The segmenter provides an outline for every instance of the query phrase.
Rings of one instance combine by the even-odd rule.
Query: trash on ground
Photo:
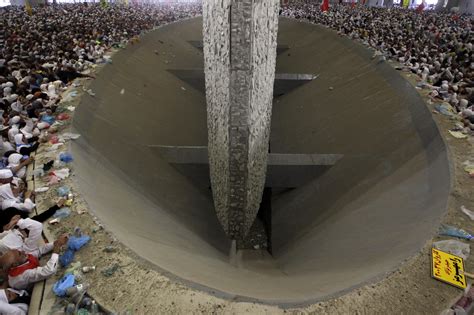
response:
[[[120,94],[123,95],[124,95],[125,91],[125,89],[121,89]]]
[[[119,269],[119,265],[117,264],[115,264],[110,267],[103,270],[102,269],[102,274],[107,277],[113,276],[112,275]]]
[[[52,160],[44,164],[43,165],[42,170],[45,172],[49,171],[53,166],[54,164],[54,160]],[[43,174],[44,176],[44,173]]]
[[[52,146],[47,149],[47,151],[55,151],[59,149],[59,147],[63,145],[65,143],[59,143],[61,142],[57,143],[56,143],[52,145]]]
[[[62,120],[61,121],[70,119],[70,116],[66,113],[62,113],[58,115],[57,118],[58,120]]]
[[[58,188],[57,187],[57,192],[59,197],[64,197],[68,195],[70,191],[70,188],[66,186],[62,186]]]
[[[64,207],[60,209],[59,209],[54,213],[53,217],[61,219],[69,217],[71,213],[71,211],[69,207]]]
[[[44,186],[42,187],[35,188],[35,193],[40,193],[45,192],[49,190],[49,187]]]
[[[55,118],[52,116],[48,115],[44,115],[41,117],[41,121],[44,122],[49,123],[47,124],[51,125],[55,122]]]
[[[440,229],[439,234],[440,235],[442,235],[456,237],[468,240],[471,240],[474,236],[462,229],[447,225],[443,224]]]
[[[81,268],[81,262],[79,261],[72,263],[70,267],[65,271],[65,274],[73,274],[78,270]]]
[[[67,140],[75,140],[79,138],[80,136],[80,134],[75,133],[71,133],[67,132],[63,134],[62,133],[61,138],[66,141]]]
[[[109,245],[110,246],[106,246],[103,251],[108,253],[112,253],[117,251],[116,247]]]
[[[40,177],[44,176],[44,170],[40,168],[36,169],[33,172],[33,176],[36,177]]]
[[[474,211],[472,211],[468,209],[463,205],[462,205],[460,209],[461,209],[461,211],[467,215],[471,220],[474,220]]]
[[[437,249],[441,250],[441,251],[449,253],[456,256],[463,257],[461,258],[466,259],[469,257],[470,253],[470,245],[457,240],[441,240],[443,241],[438,241],[433,243],[433,246]]]
[[[62,267],[67,267],[74,259],[74,250],[68,248],[59,258],[59,262]]]
[[[61,297],[66,296],[66,290],[69,288],[74,286],[75,279],[73,274],[67,274],[62,278],[55,283],[53,287],[53,291],[57,296]]]
[[[52,174],[62,180],[70,176],[70,170],[67,168],[62,168],[64,169],[55,170]]]
[[[473,176],[474,174],[474,162],[468,161],[464,161],[462,165],[464,166],[464,170],[468,173],[469,173],[470,176]]]
[[[95,96],[95,93],[90,89],[89,88],[86,92],[91,96]]]
[[[47,183],[48,186],[54,185],[59,183],[60,179],[56,176],[54,175],[50,175]]]
[[[49,224],[54,225],[54,224],[58,224],[60,222],[59,218],[55,218],[57,219],[53,219],[49,221]]]
[[[447,116],[452,116],[454,115],[454,111],[452,107],[452,106],[447,103],[444,103],[440,104],[436,104],[435,106],[435,110],[440,113]]]
[[[51,144],[55,144],[59,143],[59,139],[58,136],[55,135],[53,136],[49,139],[49,141]]]
[[[68,248],[72,250],[77,251],[84,246],[89,242],[91,238],[89,236],[85,235],[82,235],[78,236],[70,236],[70,237],[68,241]]]
[[[96,267],[94,266],[85,266],[82,268],[82,272],[85,273],[91,272],[96,270]]]
[[[64,152],[59,155],[59,160],[64,163],[69,163],[73,161],[74,160],[72,154],[67,152]]]
[[[467,138],[467,135],[466,135],[459,131],[453,131],[449,130],[448,132],[454,137],[458,139],[463,139]]]

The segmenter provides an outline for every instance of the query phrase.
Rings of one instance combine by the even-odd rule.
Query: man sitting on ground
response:
[[[62,235],[53,243],[53,253],[50,259],[44,266],[40,266],[38,258],[30,254],[27,254],[18,250],[10,250],[0,257],[0,265],[4,271],[8,273],[8,282],[11,288],[18,290],[30,289],[34,283],[47,279],[56,273],[58,265],[59,254],[62,246],[66,244],[68,240],[68,235]]]

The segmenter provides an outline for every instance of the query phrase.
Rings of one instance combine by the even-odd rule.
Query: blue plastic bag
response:
[[[73,287],[75,282],[75,278],[73,274],[67,274],[54,284],[53,288],[53,292],[58,296],[60,297],[64,297],[66,295],[66,291],[68,288]]]
[[[66,186],[62,186],[57,189],[58,196],[60,197],[64,197],[68,195],[70,191],[70,188]]]
[[[91,238],[88,236],[83,235],[83,236],[76,237],[78,236],[70,236],[68,242],[68,247],[70,250],[77,251],[89,242]]]
[[[442,235],[448,236],[457,237],[462,239],[471,240],[474,236],[462,229],[457,228],[452,226],[446,225],[443,224],[440,229],[439,234]]]
[[[53,216],[54,218],[58,218],[63,219],[61,218],[66,218],[70,215],[71,211],[68,207],[64,207],[58,210],[57,210]]]
[[[74,250],[68,249],[59,257],[59,261],[62,267],[66,267],[67,266],[73,261],[74,257]]]
[[[61,161],[65,163],[69,163],[73,161],[73,159],[72,154],[68,153],[61,153],[59,156],[60,161]]]
[[[51,125],[55,122],[55,118],[53,116],[47,115],[43,115],[41,119],[41,121],[48,123],[50,125]]]

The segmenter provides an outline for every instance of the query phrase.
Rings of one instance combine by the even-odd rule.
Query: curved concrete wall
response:
[[[445,148],[429,112],[415,90],[387,65],[372,59],[369,51],[325,28],[284,19],[280,20],[279,42],[291,48],[277,59],[277,73],[313,73],[321,75],[317,79],[274,100],[271,135],[271,145],[273,153],[343,153],[344,157],[338,164],[304,187],[273,197],[273,257],[258,251],[244,252],[239,268],[228,264],[229,243],[215,215],[210,191],[199,189],[160,158],[151,145],[207,145],[205,96],[170,73],[166,69],[195,69],[203,67],[203,54],[186,41],[201,39],[201,19],[194,19],[164,27],[144,36],[141,42],[117,53],[112,64],[105,67],[91,86],[96,96],[85,95],[74,116],[74,126],[82,136],[74,146],[76,178],[87,200],[108,229],[140,256],[192,285],[231,297],[243,297],[271,303],[300,303],[323,299],[377,278],[397,267],[399,263],[417,251],[432,236],[445,209],[449,188],[449,169]]]

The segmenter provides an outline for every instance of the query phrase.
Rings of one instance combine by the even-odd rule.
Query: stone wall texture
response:
[[[275,73],[279,0],[204,0],[203,5],[203,24],[208,130],[208,142],[211,183],[217,216],[228,236],[232,239],[244,239],[257,214],[262,196],[265,180],[272,107],[273,84]]]

